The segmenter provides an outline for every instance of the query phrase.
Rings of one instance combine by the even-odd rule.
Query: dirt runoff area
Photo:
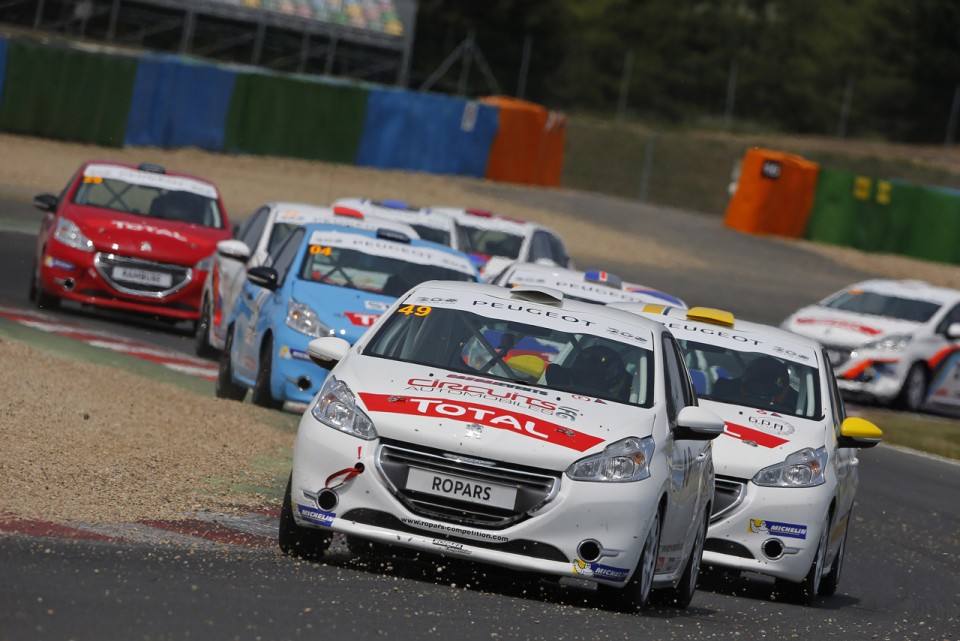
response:
[[[61,358],[10,340],[0,340],[0,443],[0,516],[97,523],[172,518],[195,510],[242,511],[276,501],[278,477],[285,475],[293,439],[292,429],[280,429],[265,409],[197,394],[104,366]],[[646,261],[659,265],[692,265],[699,261],[675,246],[668,251],[649,238],[602,229],[590,221],[479,195],[468,189],[471,179],[395,171],[381,171],[302,160],[222,155],[193,150],[113,149],[0,134],[0,190],[25,197],[40,192],[58,192],[83,160],[96,159],[161,163],[169,168],[206,177],[218,185],[235,220],[242,219],[262,203],[277,200],[328,203],[337,197],[403,198],[416,203],[480,208],[547,223],[565,237],[574,255],[597,263]],[[960,288],[958,268],[807,243],[809,249],[879,275],[926,280]],[[257,491],[257,487],[274,488],[272,497]]]

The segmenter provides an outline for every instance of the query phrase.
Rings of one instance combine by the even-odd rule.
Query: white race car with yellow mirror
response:
[[[675,339],[660,324],[623,311],[568,299],[558,290],[432,281],[406,292],[353,347],[335,337],[316,338],[309,346],[310,357],[325,366],[337,363],[301,420],[295,443],[292,472],[281,516],[279,544],[286,553],[320,559],[334,533],[344,533],[353,551],[378,543],[554,577],[584,580],[598,585],[603,601],[612,608],[634,610],[646,604],[652,592],[683,608],[693,597],[715,486],[711,441],[723,432],[723,420],[698,404]]]
[[[816,341],[773,327],[735,319],[729,312],[697,307],[684,311],[660,305],[614,305],[660,321],[677,339],[702,404],[725,419],[725,433],[714,443],[717,474],[715,499],[703,560],[707,565],[768,575],[776,578],[778,592],[806,604],[817,595],[832,595],[836,590],[848,541],[848,530],[858,482],[857,448],[872,447],[881,441],[881,430],[864,419],[847,416],[825,350]]]

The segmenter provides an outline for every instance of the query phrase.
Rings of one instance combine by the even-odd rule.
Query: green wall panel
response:
[[[365,121],[368,90],[351,86],[313,82],[301,78],[245,74],[237,78],[227,120],[225,147],[226,151],[279,156],[287,156],[352,164],[356,159]]]
[[[806,237],[814,241],[840,245],[851,245],[855,236],[855,220],[852,193],[854,181],[854,175],[848,173],[821,168],[818,178],[814,201],[806,231]]]
[[[0,108],[0,129],[14,133],[118,147],[123,145],[137,66],[136,59],[12,41],[9,45],[3,104]]]

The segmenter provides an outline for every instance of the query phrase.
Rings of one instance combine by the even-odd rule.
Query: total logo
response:
[[[166,236],[184,242],[189,242],[188,238],[178,232],[146,224],[134,223],[115,220],[113,223],[118,229],[139,232],[145,232],[154,234],[160,236]]]
[[[368,327],[372,326],[379,317],[380,313],[354,312],[345,312],[344,315],[353,325]]]

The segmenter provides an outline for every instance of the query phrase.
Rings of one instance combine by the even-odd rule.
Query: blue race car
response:
[[[428,280],[478,281],[478,273],[467,255],[436,243],[414,239],[392,229],[365,230],[329,224],[308,224],[294,230],[283,244],[274,249],[263,266],[251,268],[228,323],[225,348],[221,353],[216,391],[218,397],[242,401],[249,387],[254,404],[279,409],[285,401],[309,403],[329,372],[309,360],[306,346],[314,337],[338,336],[354,344],[405,291]]]

